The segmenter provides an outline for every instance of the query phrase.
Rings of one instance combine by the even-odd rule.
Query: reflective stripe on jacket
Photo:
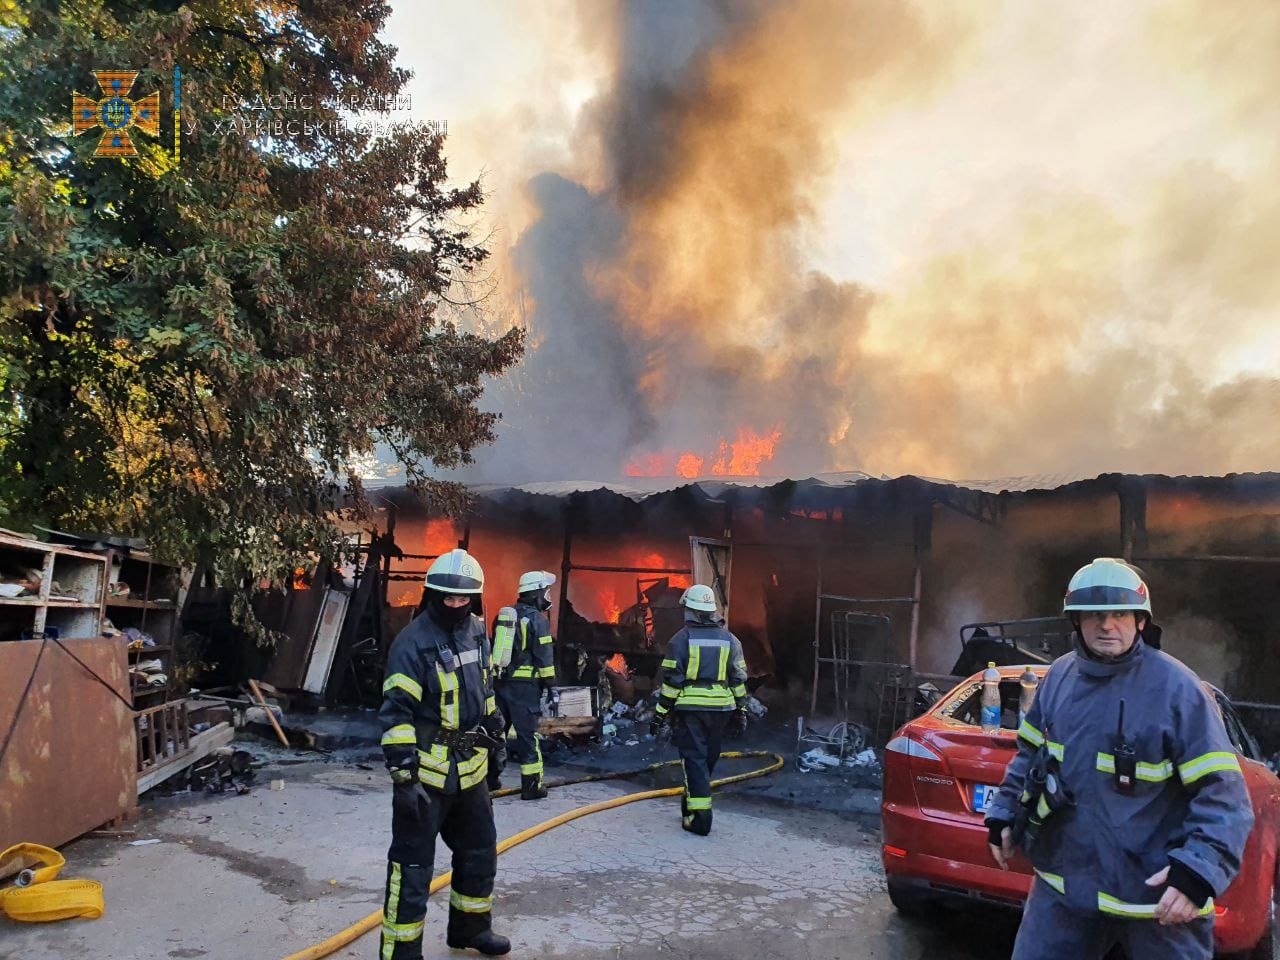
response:
[[[656,712],[666,714],[670,709],[728,711],[744,705],[746,697],[746,665],[740,641],[717,622],[691,621],[670,640],[662,666],[663,681]]]

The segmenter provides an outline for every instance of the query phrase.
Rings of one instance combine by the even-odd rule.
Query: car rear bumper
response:
[[[906,853],[901,856],[882,851],[882,860],[888,877],[928,892],[980,900],[1020,910],[1030,890],[1032,876],[1024,863],[1021,870],[1002,871],[992,860],[987,844],[987,830],[983,825],[941,820],[925,816],[918,809],[886,804],[882,807],[883,845]]]

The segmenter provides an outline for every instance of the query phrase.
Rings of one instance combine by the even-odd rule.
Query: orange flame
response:
[[[600,590],[599,597],[602,613],[602,621],[609,623],[618,623],[621,613],[621,607],[617,604],[616,592],[612,590]]]
[[[619,653],[615,653],[605,664],[606,671],[607,670],[620,675],[624,678],[628,678],[632,675],[629,666],[623,654]]]
[[[773,461],[776,446],[782,435],[781,427],[776,427],[767,434],[759,434],[747,427],[738,428],[737,440],[731,441],[720,438],[710,473],[714,475],[759,476],[761,465]],[[626,476],[643,477],[678,476],[685,479],[695,479],[703,474],[707,458],[691,450],[675,455],[667,451],[644,454],[630,461],[625,468]]]
[[[684,588],[691,582],[688,575],[674,574],[667,575],[620,573],[616,574],[597,574],[574,578],[571,594],[576,611],[583,616],[600,623],[620,623],[622,612],[637,602],[637,580],[652,580],[664,575],[673,587]],[[583,556],[594,555],[595,560],[605,561],[611,566],[647,569],[687,568],[689,564],[687,551],[677,549],[667,552],[648,544],[642,544],[593,550]]]
[[[773,461],[775,447],[782,436],[780,428],[775,427],[768,435],[757,434],[748,428],[739,428],[737,441],[729,444],[722,440],[720,444],[718,457],[711,470],[712,475],[759,476],[761,464]]]
[[[678,476],[688,479],[696,479],[701,473],[705,460],[692,452],[686,452],[679,457],[676,463],[675,471]]]
[[[653,453],[636,459],[627,464],[625,471],[627,476],[636,477],[658,477],[668,475],[670,471],[669,460],[661,454]]]

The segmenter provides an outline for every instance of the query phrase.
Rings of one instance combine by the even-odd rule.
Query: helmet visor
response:
[[[1149,596],[1142,591],[1111,585],[1092,585],[1071,591],[1067,594],[1064,603],[1064,611],[1105,610],[1150,610]]]

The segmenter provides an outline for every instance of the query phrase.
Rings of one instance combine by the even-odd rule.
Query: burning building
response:
[[[392,487],[378,492],[396,513],[395,540],[406,554],[420,559],[464,543],[487,569],[486,610],[508,603],[522,570],[543,567],[559,574],[554,623],[565,681],[595,682],[608,659],[643,694],[650,686],[667,639],[680,625],[679,592],[692,581],[716,583],[732,630],[742,639],[752,680],[791,696],[798,705],[829,701],[828,661],[831,656],[833,620],[869,625],[854,638],[859,660],[901,665],[917,674],[947,676],[960,652],[959,628],[972,621],[1052,616],[1060,611],[1062,590],[1074,568],[1095,556],[1123,555],[1147,571],[1167,649],[1239,700],[1280,702],[1280,674],[1255,669],[1268,653],[1280,606],[1280,473],[1190,478],[1110,474],[1088,479],[1052,476],[960,484],[914,477],[883,479],[848,472],[798,481],[755,478],[668,479],[636,476],[621,484],[554,482],[472,488],[475,508],[465,520],[453,522],[424,517],[408,492]],[[419,599],[423,559],[394,561],[388,602],[406,613]]]

